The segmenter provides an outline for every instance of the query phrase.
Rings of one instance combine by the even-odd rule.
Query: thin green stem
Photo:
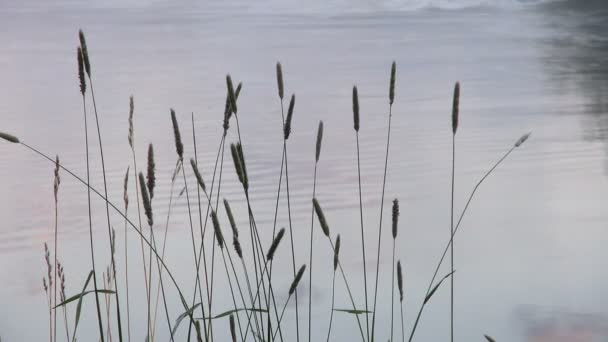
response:
[[[309,276],[309,289],[312,289],[313,262],[313,249],[314,227],[314,207],[315,206],[311,205],[311,217],[310,240],[309,265],[310,265]],[[312,295],[309,294],[308,307],[308,332],[309,342],[311,341],[311,329],[312,299]],[[315,161],[313,180],[313,185],[312,198],[315,198],[316,194],[316,189],[317,167],[318,163]],[[332,303],[333,301],[333,294],[332,296]]]
[[[353,307],[353,310],[357,310],[357,309],[347,278],[342,266],[340,260],[338,260],[338,268],[339,268],[343,278],[351,303]],[[355,315],[358,325],[363,342],[365,342],[365,337],[361,323],[359,318],[358,316],[360,315]],[[329,242],[332,249],[332,253],[335,253],[335,249],[334,244],[330,237],[328,236],[327,238]]]
[[[452,276],[450,278],[450,330],[451,342],[455,341],[454,340],[454,242],[453,239],[450,248],[450,260]],[[454,231],[454,197],[455,175],[455,132],[452,136],[452,161],[451,184],[451,192],[450,227],[451,236]]]
[[[104,185],[104,193],[106,198],[108,198],[107,191],[107,185],[103,147],[101,136],[99,120],[97,111],[93,83],[91,78],[89,74],[89,81],[93,103],[96,122],[98,137],[100,148],[100,152],[102,168],[103,179]],[[115,276],[114,278],[114,286],[116,294],[116,308],[118,328],[119,338],[120,342],[122,342],[122,328],[120,306],[119,295],[119,291],[117,281]],[[111,227],[109,211],[109,206],[106,202],[106,212],[108,232],[111,245]],[[112,254],[112,263],[114,263],[114,257]]]
[[[145,254],[145,249],[143,239],[143,234],[141,216],[141,207],[139,195],[139,183],[137,180],[138,175],[137,170],[137,166],[135,153],[134,146],[131,146],[132,157],[134,166],[134,177],[133,177],[135,184],[137,205],[138,217],[137,215],[139,226],[138,231],[139,231],[142,256],[142,260],[144,275],[144,281],[146,293],[146,300],[149,296],[150,289],[148,288],[147,275],[147,270]],[[150,329],[150,318],[148,315],[148,333]],[[148,306],[148,313],[150,309]],[[148,299],[147,303],[149,303]]]
[[[365,250],[365,238],[364,231],[363,214],[362,195],[361,176],[360,157],[359,136],[359,132],[355,130],[356,134],[357,160],[358,178],[359,199],[360,215],[360,219],[361,235],[363,267],[364,286],[364,290],[366,325],[367,339],[370,340],[369,331],[369,318],[368,297],[368,293],[366,263],[367,260]]]
[[[127,221],[130,226],[134,229],[152,251],[163,267],[177,291],[181,302],[188,315],[190,321],[195,321],[191,313],[189,313],[188,306],[182,291],[173,275],[156,250],[152,246],[151,242],[147,240],[137,228],[133,222],[129,220],[127,216],[114,204],[110,201],[106,197],[84,180],[69,169],[60,164],[59,167],[80,182],[104,201],[118,213],[121,217]],[[19,144],[42,157],[52,163],[56,162],[48,156],[37,149],[21,141],[20,140]],[[103,333],[103,326],[102,328],[101,327]]]
[[[391,286],[391,314],[390,333],[390,341],[394,341],[393,338],[394,316],[394,298],[395,268],[395,239],[393,239],[392,254],[392,270],[391,275],[392,273]]]
[[[461,213],[458,220],[450,239],[446,246],[438,264],[437,265],[433,276],[430,282],[424,297],[426,298],[431,290],[439,270],[451,245],[452,245],[455,234],[457,233],[461,222],[478,188],[491,173],[512,153],[516,146],[509,149],[484,175],[477,183],[473,189],[462,212]],[[409,341],[411,342],[419,322],[421,316],[425,306],[424,300],[420,308],[409,338]]]
[[[84,124],[85,134],[86,160],[87,179],[85,184],[87,188],[88,218],[89,222],[89,229],[90,245],[93,275],[93,281],[95,293],[97,316],[101,342],[104,342],[103,324],[102,321],[101,312],[98,295],[98,288],[96,278],[96,269],[94,255],[94,248],[92,226],[91,194],[90,187],[90,169],[89,154],[88,133],[88,129],[86,107],[86,102],[84,93],[82,97],[83,101]],[[21,144],[42,155],[52,162],[52,159],[23,143]]]
[[[388,162],[390,143],[391,124],[392,114],[392,103],[389,107],[389,117],[387,137],[386,150],[386,154],[384,166],[384,173],[383,180],[381,201],[380,208],[380,219],[378,236],[377,259],[375,282],[374,302],[373,306],[372,323],[371,341],[374,342],[375,334],[375,323],[377,303],[378,284],[379,274],[380,255],[381,247],[381,238],[383,215],[383,207],[387,174]]]
[[[327,337],[327,342],[329,342],[330,338],[331,331],[334,313],[335,303],[335,286],[336,272],[334,269],[332,280],[332,289],[331,304],[331,308],[329,324],[328,332]]]

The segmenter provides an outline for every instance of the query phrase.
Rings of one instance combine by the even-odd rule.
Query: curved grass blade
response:
[[[96,291],[95,290],[91,290],[82,292],[79,294],[72,296],[68,298],[64,301],[57,305],[53,307],[55,309],[65,305],[78,299],[80,299],[88,294],[98,292],[96,293],[111,294],[115,294],[115,291],[112,290],[100,289]]]
[[[74,327],[72,341],[76,341],[76,338],[75,338],[78,325],[80,318],[82,306],[82,302],[83,296],[81,296],[78,302],[76,310]],[[90,281],[94,274],[93,270],[91,270],[86,280],[82,290],[81,294],[85,292],[88,285]]]
[[[488,342],[496,342],[496,340],[491,337],[487,335],[484,335],[484,336]]]
[[[191,307],[189,310],[179,315],[175,322],[175,324],[171,332],[171,334],[173,337],[178,328],[182,320],[187,317],[191,315],[197,307],[201,305],[201,303],[199,302]]]
[[[254,312],[267,313],[268,311],[269,310],[258,308],[237,308],[239,309],[234,309],[226,311],[215,316],[211,317],[197,318],[200,319],[205,319],[210,320],[217,319],[228,316],[231,314],[236,313],[242,311],[250,311]]]
[[[424,301],[424,304],[426,304],[431,298],[438,289],[440,285],[441,285],[443,281],[451,276],[452,276],[455,271],[452,271],[443,277],[433,288],[426,297]]]

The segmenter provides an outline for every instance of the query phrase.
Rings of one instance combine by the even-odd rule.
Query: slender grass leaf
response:
[[[342,312],[356,315],[363,314],[367,314],[372,313],[372,311],[364,310],[345,309],[333,309],[333,311]]]
[[[452,271],[442,278],[433,288],[428,294],[425,299],[424,302],[425,305],[431,298],[437,290],[443,281],[449,277],[452,276],[455,271]]]
[[[487,335],[484,335],[484,336],[488,342],[496,342],[496,340],[491,337]]]
[[[231,314],[236,313],[242,311],[250,311],[255,312],[266,313],[269,311],[265,309],[255,308],[237,308],[239,309],[234,309],[224,312],[212,317],[208,318],[207,317],[203,318],[197,318],[200,319],[206,319],[211,320],[220,318],[228,316]]]
[[[178,328],[182,320],[187,317],[191,315],[195,309],[201,305],[201,303],[196,303],[198,304],[193,305],[189,310],[179,315],[175,322],[175,324],[171,333],[171,334],[173,337]]]
[[[76,338],[75,338],[78,325],[80,318],[82,306],[82,300],[84,296],[80,296],[77,306],[75,316],[75,320],[73,334],[72,341],[76,341]],[[81,294],[85,292],[89,282],[94,275],[94,274],[93,270],[91,270],[86,280],[82,290]]]
[[[110,290],[100,289],[96,291],[94,290],[85,291],[81,293],[68,298],[64,301],[54,307],[54,309],[66,305],[71,302],[81,298],[87,295],[88,294],[98,292],[96,293],[113,294],[116,292],[112,290]]]

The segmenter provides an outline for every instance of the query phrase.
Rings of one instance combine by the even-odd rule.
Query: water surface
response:
[[[193,156],[191,118],[193,112],[199,162],[205,179],[210,183],[221,132],[226,72],[245,84],[239,102],[239,118],[251,182],[253,208],[265,242],[272,232],[281,150],[280,103],[276,93],[275,61],[283,62],[287,94],[298,94],[292,133],[288,146],[292,218],[297,264],[307,263],[315,134],[319,119],[325,122],[325,134],[318,172],[317,195],[324,207],[333,233],[343,235],[342,259],[359,302],[363,303],[355,142],[351,110],[351,86],[358,85],[361,105],[361,161],[369,274],[374,270],[388,110],[388,77],[392,60],[399,66],[384,214],[389,223],[391,199],[400,198],[401,210],[397,255],[405,265],[406,328],[408,332],[440,254],[449,238],[451,142],[450,109],[454,81],[462,82],[461,121],[456,140],[456,213],[461,211],[473,184],[523,133],[533,131],[533,138],[511,156],[480,189],[456,239],[456,338],[475,342],[487,333],[503,341],[604,341],[608,339],[608,278],[603,270],[608,236],[604,204],[608,199],[608,91],[608,11],[602,1],[388,1],[370,2],[274,0],[257,2],[59,1],[51,4],[43,1],[8,2],[0,1],[0,126],[51,155],[59,154],[63,164],[85,175],[82,104],[77,82],[75,58],[78,27],[87,31],[101,125],[111,201],[122,206],[122,180],[131,157],[127,141],[128,97],[135,95],[135,136],[138,167],[144,166],[147,143],[155,143],[158,183],[154,204],[157,231],[164,232],[171,175],[176,160],[168,108],[176,109],[186,145],[186,158]],[[53,241],[53,166],[19,146],[0,143],[1,228],[0,233],[0,336],[10,342],[46,339],[47,312],[41,278],[45,272],[42,243]],[[86,195],[83,186],[63,173],[59,199],[60,257],[66,267],[68,295],[79,291],[90,268]],[[190,298],[194,276],[186,194],[173,201],[165,258]],[[313,296],[314,341],[325,337],[330,300],[331,252],[317,229],[312,289],[306,277],[300,289],[300,304]],[[449,335],[449,292],[446,286],[437,293],[424,315],[417,335],[420,341],[446,341]],[[145,338],[144,299],[138,238],[128,231],[132,307],[139,313],[132,320],[132,338]],[[387,340],[390,320],[390,237],[383,235],[379,305],[379,340]],[[227,153],[221,191],[232,203],[241,230],[247,227],[245,201]],[[108,243],[103,201],[93,202],[97,268],[106,268]],[[290,253],[286,243],[278,257],[275,287],[281,304],[291,280]],[[359,331],[352,316],[337,314],[333,334],[336,341],[355,341]],[[79,336],[96,336],[93,299],[87,299]],[[119,271],[124,263],[124,222],[115,214],[111,223],[117,233]],[[92,184],[102,190],[101,164],[96,154],[92,161]],[[283,192],[277,226],[288,226],[286,198]],[[349,307],[342,283],[338,283],[338,307]],[[217,313],[231,307],[231,298],[217,297]],[[218,288],[227,289],[222,264],[218,263]],[[135,190],[130,185],[130,218],[134,219]],[[177,300],[169,304],[174,317],[182,310]],[[226,141],[238,140],[233,122]],[[159,314],[158,329],[163,337],[167,330]],[[174,197],[183,189],[183,181],[177,180]],[[293,306],[285,319],[293,327]],[[301,330],[305,325],[306,310],[301,308]],[[195,182],[188,182],[192,202]],[[97,140],[92,140],[91,151],[97,153]]]

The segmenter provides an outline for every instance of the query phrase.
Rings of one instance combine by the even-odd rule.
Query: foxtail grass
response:
[[[399,204],[398,200],[394,199],[393,203],[392,212],[392,236],[393,240],[392,249],[392,263],[391,272],[392,276],[391,283],[391,312],[390,335],[390,340],[394,341],[393,337],[394,315],[394,296],[395,274],[395,247],[398,230]]]
[[[515,143],[481,178],[476,184],[471,192],[455,226],[454,227],[454,231],[451,236],[436,267],[435,271],[425,294],[425,299],[419,310],[408,340],[410,342],[412,341],[419,323],[423,311],[433,290],[437,289],[433,286],[439,270],[453,242],[453,240],[468,209],[470,204],[474,197],[478,189],[489,176],[493,173],[495,169],[505,161],[510,154],[518,148],[530,137],[531,133],[526,133],[519,138]],[[434,286],[437,286],[442,282],[440,281]]]
[[[360,223],[361,241],[362,248],[363,282],[365,306],[366,332],[367,339],[369,342],[369,319],[367,273],[366,261],[365,236],[364,229],[362,195],[361,178],[360,155],[359,139],[360,119],[360,112],[357,87],[354,85],[352,98],[353,104],[353,115],[354,127],[356,139],[357,161],[358,180],[359,200]]]
[[[400,297],[399,296],[400,305],[401,327],[402,342],[403,341],[405,341],[404,317],[403,306],[404,295],[403,284],[403,277],[401,263],[399,260],[397,263],[397,281],[399,293]]]
[[[68,174],[87,188],[110,206],[121,218],[126,220],[128,224],[143,240],[146,246],[153,252],[155,257],[161,264],[161,265],[169,277],[178,294],[181,303],[185,309],[189,309],[182,291],[174,276],[158,252],[153,248],[152,244],[141,232],[138,228],[118,207],[118,206],[109,200],[100,191],[93,187],[86,181],[71,170],[59,163],[59,168]],[[41,157],[49,162],[54,164],[55,160],[38,149],[19,139],[19,144],[28,150]],[[186,315],[190,321],[194,322],[194,318],[191,312],[186,311]],[[95,294],[100,293],[96,289]],[[102,327],[102,334],[103,332],[103,325]]]
[[[54,197],[54,211],[55,209],[54,218],[54,279],[55,287],[53,288],[54,292],[54,302],[57,306],[57,291],[58,263],[58,258],[57,254],[58,250],[58,192],[60,183],[59,166],[59,158],[60,157],[56,156],[56,160],[54,172],[54,183],[53,187]],[[56,341],[57,329],[57,310],[53,310],[53,340]]]
[[[94,256],[95,255],[94,250],[91,203],[90,178],[89,146],[86,104],[86,80],[84,74],[86,70],[90,71],[90,67],[87,52],[86,65],[85,62],[85,54],[82,47],[86,50],[86,43],[83,44],[84,38],[82,31],[80,31],[79,34],[81,38],[81,45],[77,49],[77,58],[78,72],[80,84],[80,90],[82,97],[84,124],[85,139],[86,169],[87,200],[88,208],[89,233],[90,241],[91,260],[93,272],[93,282],[95,293],[95,298],[98,322],[98,326],[100,334],[100,338],[101,342],[104,342],[104,336],[100,305],[99,300],[97,281],[97,275]]]
[[[322,208],[316,198],[313,198],[313,205],[319,221],[321,227],[324,234],[327,238],[333,253],[335,254],[336,249],[330,236],[329,226],[326,219]],[[347,290],[349,298],[352,304],[353,310],[358,310],[354,300],[347,278],[339,259],[337,263],[339,268]],[[359,315],[355,315],[360,332],[363,342],[365,342],[365,336],[359,317]]]
[[[133,96],[130,96],[129,103],[128,130],[128,140],[131,151],[131,155],[133,163],[133,170],[134,174],[133,181],[135,184],[135,188],[137,208],[138,229],[139,231],[143,271],[147,311],[150,312],[150,304],[151,290],[148,285],[148,268],[145,255],[145,251],[143,233],[142,216],[140,202],[138,175],[137,161],[135,153],[134,126],[134,100]],[[151,318],[148,314],[147,320],[148,334],[151,326]]]
[[[100,153],[105,196],[107,199],[107,181],[105,167],[105,161],[99,121],[99,117],[97,109],[96,102],[91,74],[91,68],[88,49],[83,31],[79,31],[80,44],[82,51],[82,55],[85,68],[88,78],[91,91],[91,95],[94,111],[98,138],[100,149]],[[116,309],[118,332],[120,342],[123,340],[120,305],[118,284],[116,278],[114,278],[114,288],[116,292]],[[106,213],[108,233],[109,240],[111,238],[111,227],[109,209],[108,203],[106,201]],[[111,263],[114,263],[113,259]]]
[[[454,230],[454,197],[455,175],[455,138],[458,126],[459,120],[460,83],[456,82],[454,89],[452,111],[452,161],[451,184],[451,205],[450,216],[451,220],[450,227],[450,234],[452,237]],[[454,275],[450,279],[450,332],[451,342],[454,342]],[[454,243],[452,242],[450,249],[450,262],[452,275],[454,272]]]
[[[302,265],[299,269],[294,278],[290,286],[288,293],[288,297],[284,305],[279,319],[277,325],[280,326],[283,317],[285,312],[285,310],[292,296],[295,293],[299,283],[305,271],[306,267],[306,265]],[[272,339],[274,340],[276,336],[278,329],[277,327],[277,331],[275,331],[272,335]]]
[[[377,304],[378,285],[380,260],[382,227],[385,191],[387,174],[391,132],[392,111],[395,95],[396,62],[392,62],[389,86],[389,107],[387,135],[386,152],[384,166],[384,172],[382,186],[382,191],[380,209],[380,214],[378,234],[377,263],[376,268],[373,311],[372,315],[372,319],[371,342],[375,341],[375,324]]]
[[[128,257],[128,230],[127,223],[125,220],[124,235],[124,242],[125,264],[125,279],[126,287],[125,285],[126,295],[127,319],[127,337],[129,342],[130,342],[131,338],[130,304],[129,287],[129,280]],[[130,169],[128,166],[124,178],[123,192],[123,196],[124,208],[125,215],[128,215],[129,200],[128,193],[128,189],[129,173]],[[128,135],[132,138],[132,133]],[[129,138],[129,142],[133,139]]]
[[[338,266],[339,260],[339,253],[341,244],[340,235],[338,234],[336,238],[333,261],[332,285],[331,296],[331,307],[329,324],[327,338],[327,342],[329,342],[331,334],[332,325],[334,313],[335,305],[335,289],[336,271]]]
[[[313,179],[313,185],[312,198],[316,198],[316,191],[317,169],[318,164],[320,156],[322,142],[323,132],[323,121],[320,121],[319,123],[316,140],[315,151],[315,159]],[[314,204],[311,210],[311,217],[310,240],[309,265],[310,265],[309,276],[309,289],[312,289],[313,263],[313,252],[314,230]],[[312,329],[312,295],[309,295],[308,306],[308,332],[309,342],[311,341]],[[335,272],[334,274],[334,283],[335,281]]]

